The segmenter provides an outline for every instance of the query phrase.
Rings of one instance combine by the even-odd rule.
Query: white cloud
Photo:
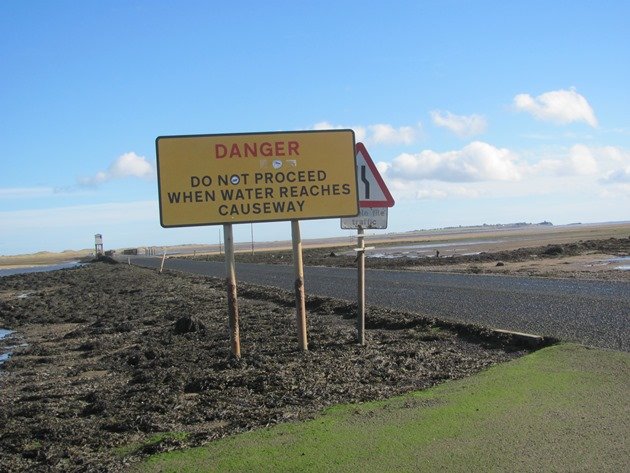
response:
[[[595,175],[598,171],[598,164],[591,150],[585,145],[578,144],[573,146],[570,150],[568,158],[568,161],[570,169],[575,175]]]
[[[385,181],[389,189],[397,200],[442,200],[454,197],[457,198],[477,198],[481,196],[485,193],[485,189],[478,187],[486,184],[480,183],[472,183],[464,185],[457,183],[434,181],[425,181],[409,180],[388,176],[384,176]]]
[[[630,165],[630,151],[620,148],[612,146],[606,146],[601,148],[597,148],[597,154],[601,156],[601,159],[604,159],[616,164],[625,165],[625,164]]]
[[[316,123],[312,128],[316,130],[339,129],[354,129],[356,141],[368,144],[372,143],[377,144],[410,144],[416,141],[421,133],[422,127],[420,123],[415,126],[404,126],[396,128],[389,124],[378,124],[363,126],[348,126],[334,125],[326,121]]]
[[[410,126],[404,126],[397,129],[390,125],[386,124],[378,124],[367,126],[370,134],[367,140],[375,143],[392,144],[410,144],[414,142],[417,136],[417,129]]]
[[[528,94],[519,94],[514,97],[514,104],[517,110],[527,112],[539,119],[545,121],[549,121],[560,124],[567,124],[573,122],[584,122],[595,128],[598,123],[593,110],[585,97],[577,93],[573,88],[569,90],[557,90],[544,93],[535,98]]]
[[[350,127],[336,126],[327,121],[322,121],[317,123],[311,127],[315,130],[321,130],[338,129],[351,128],[352,130],[352,127]],[[356,134],[356,129],[355,132]]]
[[[433,200],[444,199],[448,197],[448,192],[444,189],[437,189],[433,188],[431,189],[412,189],[413,194],[415,199],[420,200]]]
[[[391,166],[391,164],[386,162],[380,161],[378,162],[376,162],[375,165],[378,171],[382,174],[387,172],[387,171]]]
[[[160,238],[159,213],[157,198],[153,200],[52,207],[47,208],[12,210],[0,210],[0,253],[9,254],[28,253],[41,250],[60,251],[70,248],[89,248],[94,242],[94,234],[103,233],[108,248],[142,244]]]
[[[429,200],[452,198],[505,197],[521,197],[560,194],[583,194],[608,197],[615,195],[627,196],[630,185],[630,151],[615,147],[592,147],[582,144],[563,149],[550,149],[526,153],[528,159],[507,149],[498,148],[486,143],[476,141],[459,150],[440,153],[432,150],[424,150],[416,154],[404,153],[394,158],[392,162],[378,162],[376,166],[396,199]]]
[[[29,187],[25,188],[0,188],[0,199],[19,198],[31,198],[49,196],[54,194],[55,192],[54,188],[50,187]]]
[[[155,170],[152,164],[143,156],[138,156],[135,152],[130,152],[122,155],[112,162],[106,171],[99,171],[94,176],[81,178],[78,179],[80,184],[86,186],[94,186],[111,180],[129,177],[148,179],[152,178],[155,174]]]
[[[630,166],[609,172],[602,181],[605,183],[630,183]]]
[[[143,201],[120,203],[111,203],[39,209],[33,209],[6,211],[0,211],[0,220],[6,225],[6,229],[12,231],[19,229],[64,228],[85,225],[97,226],[109,224],[136,223],[142,221],[156,221],[158,217],[158,205],[156,200]]]
[[[533,164],[523,164],[523,171],[529,178],[543,176],[562,177],[581,176],[599,178],[604,182],[612,182],[616,178],[609,179],[610,176],[622,176],[624,167],[630,167],[630,153],[620,148],[610,146],[604,147],[590,147],[583,144],[576,144],[561,156],[557,158],[544,158]]]
[[[447,185],[449,186],[431,187],[427,187],[420,189],[415,189],[414,191],[416,200],[430,200],[443,199],[451,197],[470,198],[476,198],[480,197],[481,193],[480,191],[469,187]]]
[[[618,182],[611,186],[608,186],[600,191],[599,196],[604,198],[617,200],[624,199],[628,199],[630,204],[630,182],[628,183]],[[622,218],[627,219],[627,206],[626,211]]]
[[[509,150],[504,148],[497,148],[484,142],[474,141],[460,150],[451,151],[440,153],[430,150],[424,150],[417,154],[404,153],[394,159],[389,172],[391,176],[411,180],[436,180],[452,182],[496,181],[515,181],[521,179],[521,172],[517,164],[517,156]]]
[[[443,152],[426,149],[416,153],[403,153],[388,161],[380,161],[375,164],[396,200],[441,200],[453,198],[522,198],[532,196],[606,196],[619,195],[627,197],[630,180],[630,151],[612,146],[596,147],[578,143],[568,148],[560,148],[547,145],[535,150],[523,150],[518,153],[510,149],[497,147],[483,141],[473,141],[462,148]],[[533,104],[530,111],[538,113],[541,118],[563,122],[582,120],[595,126],[597,122],[587,101],[573,90],[561,91],[547,93],[529,101]],[[380,124],[354,127],[358,140],[367,143],[411,144],[418,136],[422,126],[394,128],[390,125]],[[486,127],[484,118],[473,114],[467,117],[445,112],[434,111],[431,115],[436,125],[445,127],[462,136],[482,131]],[[348,128],[321,121],[314,129],[331,129]],[[524,95],[519,102],[526,109]]]
[[[357,142],[364,142],[366,138],[367,133],[365,128],[361,126],[348,126],[334,125],[327,121],[323,121],[315,124],[313,127],[314,130],[322,130],[345,129],[352,129],[355,134],[355,138]]]
[[[0,200],[19,199],[30,199],[45,198],[55,196],[66,196],[70,195],[75,196],[82,194],[76,189],[71,186],[61,187],[39,186],[37,187],[22,187],[0,188]]]
[[[429,113],[435,125],[449,129],[458,136],[463,137],[469,137],[481,134],[486,130],[487,124],[486,120],[483,116],[475,114],[467,116],[455,115],[448,111],[444,112],[435,110]]]

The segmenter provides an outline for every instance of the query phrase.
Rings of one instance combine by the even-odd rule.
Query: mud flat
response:
[[[516,276],[630,281],[630,237],[615,237],[593,240],[558,239],[545,245],[531,244],[540,240],[527,241],[519,240],[508,242],[495,240],[502,237],[493,236],[490,240],[480,238],[454,241],[424,241],[389,244],[376,244],[373,250],[366,251],[366,268],[381,269],[509,275]],[[356,267],[356,253],[347,247],[321,247],[304,249],[304,265],[316,266]],[[245,252],[237,253],[236,260],[242,262],[273,264],[293,264],[290,251],[271,251],[260,251],[253,254]],[[222,261],[224,257],[217,255],[197,255],[192,259]],[[518,247],[528,243],[532,246]]]
[[[590,240],[599,240],[611,238],[627,238],[630,234],[630,222],[613,222],[609,223],[597,223],[564,225],[524,224],[494,225],[484,225],[469,227],[459,227],[391,233],[367,231],[365,241],[368,246],[375,245],[380,248],[413,244],[423,244],[431,246],[433,250],[446,246],[453,250],[462,247],[471,252],[485,251],[496,252],[553,244],[564,244]],[[344,230],[344,236],[338,237],[310,239],[306,236],[302,246],[309,249],[324,248],[341,248],[352,249],[356,244],[356,231]],[[187,245],[167,248],[167,255],[219,254],[219,245]],[[255,251],[259,252],[291,250],[291,241],[274,241],[272,242],[255,242]],[[251,254],[251,241],[235,243],[235,251],[244,255]],[[446,256],[456,253],[448,250],[442,254]]]
[[[368,310],[367,348],[355,345],[354,307],[342,301],[308,297],[310,352],[298,351],[293,296],[277,289],[243,285],[239,287],[243,359],[230,360],[224,284],[221,280],[152,271],[127,265],[98,263],[74,269],[0,277],[0,327],[17,331],[1,343],[17,346],[0,371],[0,471],[124,471],[130,464],[150,453],[203,444],[224,436],[272,424],[309,418],[332,404],[379,399],[469,375],[528,352],[507,335],[502,336],[477,328],[444,323],[412,314],[372,308]]]

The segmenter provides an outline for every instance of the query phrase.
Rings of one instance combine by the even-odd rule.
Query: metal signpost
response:
[[[296,306],[300,349],[308,350],[301,242],[298,220],[351,216],[359,214],[354,139],[353,130],[311,131],[208,135],[163,136],[156,139],[160,217],[161,225],[166,228],[220,224],[224,225],[229,321],[233,357],[240,357],[240,350],[232,224],[291,220],[295,273]]]
[[[365,147],[362,143],[356,143],[356,155],[360,211],[356,216],[341,218],[341,229],[357,229],[357,240],[358,246],[355,250],[357,254],[358,282],[358,290],[357,339],[359,344],[365,345],[365,250],[372,249],[364,246],[364,229],[387,229],[388,208],[394,206],[394,200]]]

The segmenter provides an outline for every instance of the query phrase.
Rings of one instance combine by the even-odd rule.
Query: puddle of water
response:
[[[427,249],[431,250],[437,248],[444,248],[460,246],[469,246],[479,244],[490,244],[499,243],[503,240],[470,240],[472,241],[458,242],[445,243],[425,244],[420,244],[397,246],[389,247],[385,248],[381,248],[381,250],[389,251],[410,250],[418,250]]]
[[[0,340],[1,340],[9,336],[13,332],[9,330],[4,329],[0,329]],[[10,352],[2,353],[0,351],[0,365],[2,365],[4,361],[8,360],[11,354]]]
[[[371,258],[383,258],[388,259],[399,258],[405,255],[397,254],[392,254],[378,253],[374,253],[372,254],[366,254],[366,257]]]
[[[45,265],[21,268],[0,269],[0,277],[13,275],[18,274],[22,274],[38,272],[44,272],[77,267],[81,265],[81,263],[77,261],[69,262],[51,265]]]
[[[410,258],[430,257],[434,256],[436,248],[454,248],[454,252],[458,253],[464,250],[463,247],[480,244],[492,244],[501,242],[504,240],[470,240],[472,241],[444,243],[428,244],[425,243],[421,244],[405,245],[389,247],[382,247],[372,251],[366,251],[366,256],[372,258],[397,258],[406,256]],[[468,255],[480,254],[478,253],[465,253]]]
[[[624,256],[622,257],[618,257],[601,260],[595,262],[590,264],[585,264],[584,266],[589,268],[594,267],[600,267],[610,269],[610,266],[617,263],[629,263],[627,264],[623,264],[619,266],[615,266],[611,269],[625,271],[630,271],[630,256]]]
[[[630,263],[630,256],[624,256],[622,257],[618,257],[609,259],[608,262],[611,263]],[[630,264],[623,264],[619,266],[615,266],[614,270],[629,271],[630,271]]]

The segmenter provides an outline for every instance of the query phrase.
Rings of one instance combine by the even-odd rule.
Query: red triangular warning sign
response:
[[[357,170],[359,205],[361,207],[393,207],[395,202],[393,198],[365,147],[363,143],[358,142],[355,147]]]

